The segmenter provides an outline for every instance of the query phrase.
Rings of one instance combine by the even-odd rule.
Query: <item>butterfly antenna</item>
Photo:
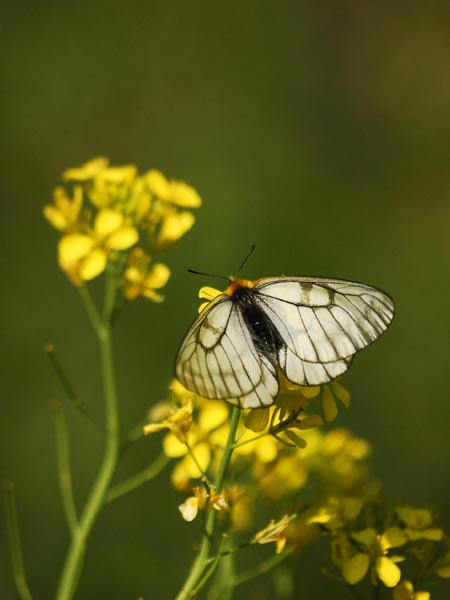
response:
[[[188,268],[187,271],[194,274],[211,277],[216,278],[218,278],[226,280],[228,282],[230,282],[230,279],[227,277],[220,275],[202,272]]]
[[[250,250],[244,259],[239,267],[238,272],[237,270],[237,275],[239,275],[242,269],[252,254],[256,247],[256,244],[253,244]]]

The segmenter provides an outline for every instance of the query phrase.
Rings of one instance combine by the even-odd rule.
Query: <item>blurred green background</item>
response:
[[[43,350],[44,342],[53,341],[82,398],[101,409],[97,347],[78,296],[56,265],[56,234],[45,224],[41,212],[64,168],[80,164],[98,153],[109,156],[113,164],[136,163],[142,171],[153,167],[195,186],[205,201],[193,231],[164,257],[173,271],[164,305],[136,302],[122,315],[117,332],[118,372],[124,430],[134,425],[153,402],[163,399],[179,341],[196,312],[199,279],[185,272],[188,267],[225,274],[233,273],[253,242],[258,246],[243,274],[249,278],[280,274],[342,277],[372,283],[392,293],[398,310],[392,327],[380,342],[358,356],[346,380],[354,398],[350,410],[340,412],[336,423],[368,439],[375,446],[372,463],[389,499],[436,505],[449,532],[450,528],[450,352],[450,205],[448,195],[449,84],[448,7],[447,2],[289,1],[208,2],[154,1],[57,3],[47,1],[15,3],[3,8],[1,83],[2,178],[1,259],[4,278],[0,310],[2,385],[0,412],[1,477],[15,481],[29,581],[36,599],[52,598],[68,538],[57,489],[53,430],[47,402],[62,395]],[[95,527],[77,599],[171,599],[184,577],[201,523],[187,524],[178,516],[179,495],[170,489],[167,469],[159,480],[108,506]],[[93,427],[69,409],[77,501],[83,501],[101,457],[102,443]],[[298,560],[294,598],[347,598],[346,591],[320,574],[321,565],[330,564],[326,544]],[[119,478],[144,467],[157,450],[159,439],[142,441],[122,465]],[[0,521],[0,598],[14,598],[3,517]],[[264,578],[237,593],[236,598],[271,598]],[[447,598],[448,588],[433,591],[433,598]]]

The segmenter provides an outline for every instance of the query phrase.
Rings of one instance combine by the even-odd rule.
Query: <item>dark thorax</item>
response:
[[[234,301],[239,304],[246,325],[251,334],[251,338],[258,353],[267,357],[272,362],[276,362],[278,352],[284,345],[283,341],[276,327],[259,305],[256,297],[256,293],[250,288],[242,287],[238,287],[233,294]]]

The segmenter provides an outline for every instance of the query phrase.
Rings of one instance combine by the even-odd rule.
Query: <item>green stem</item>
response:
[[[111,320],[114,308],[115,292],[115,279],[113,270],[109,270],[107,274],[103,315],[102,320],[94,306],[86,286],[79,289],[98,338],[100,346],[105,408],[105,446],[103,460],[80,519],[78,529],[72,539],[63,569],[56,597],[57,600],[70,600],[74,594],[78,578],[82,568],[87,541],[96,518],[103,504],[116,467],[119,451],[119,421],[113,352]]]
[[[109,502],[118,498],[123,495],[132,491],[138,487],[146,483],[156,477],[164,468],[168,463],[171,460],[162,453],[162,454],[155,459],[150,465],[138,473],[126,480],[112,487],[106,495],[105,502]]]
[[[191,571],[180,592],[177,596],[175,600],[187,600],[192,597],[194,589],[198,590],[197,586],[209,562],[209,558],[215,526],[217,512],[214,510],[210,510],[207,515],[204,533],[200,550],[192,566]],[[230,427],[227,441],[218,470],[215,482],[216,493],[220,493],[222,489],[228,466],[232,455],[236,432],[240,415],[240,410],[234,406],[231,414],[230,423]]]
[[[21,600],[33,600],[29,590],[26,578],[22,551],[20,537],[17,509],[15,501],[13,482],[4,482],[4,500],[9,544],[13,573],[14,581]]]
[[[70,454],[67,429],[65,417],[60,405],[58,404],[53,407],[53,420],[55,429],[58,467],[58,476],[63,506],[71,536],[75,536],[78,526],[78,522],[73,494],[70,464]]]

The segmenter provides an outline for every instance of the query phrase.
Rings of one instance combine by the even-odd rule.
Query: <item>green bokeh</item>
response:
[[[353,397],[352,409],[340,413],[337,422],[374,443],[373,470],[382,478],[388,498],[436,505],[450,531],[449,359],[450,303],[450,208],[448,190],[449,89],[448,6],[443,2],[276,2],[103,2],[95,0],[89,3],[9,3],[2,20],[1,109],[3,189],[0,245],[3,279],[0,311],[2,386],[0,421],[1,477],[15,480],[29,579],[36,599],[52,598],[68,537],[58,496],[52,426],[47,404],[62,394],[42,349],[46,341],[54,342],[82,397],[101,409],[97,348],[77,295],[56,266],[56,237],[40,214],[62,170],[102,153],[116,164],[135,162],[141,169],[158,168],[197,187],[204,200],[195,228],[165,257],[173,272],[164,305],[136,302],[123,315],[117,331],[118,372],[124,429],[132,426],[152,403],[164,397],[178,343],[196,311],[199,280],[185,272],[187,267],[227,274],[233,272],[252,243],[258,244],[244,275],[250,278],[281,274],[343,277],[378,285],[393,294],[398,309],[393,326],[382,340],[359,356],[346,380]],[[176,509],[181,497],[170,489],[167,470],[156,483],[110,505],[102,514],[92,536],[78,599],[171,599],[185,575],[200,525],[183,523]],[[102,444],[95,429],[69,410],[77,501],[83,501],[101,456]],[[321,575],[320,566],[329,562],[325,544],[298,560],[295,598],[345,598],[347,593]],[[144,440],[124,464],[118,476],[125,476],[143,467],[158,449],[158,440]],[[0,528],[0,598],[14,598],[2,518]],[[236,594],[236,598],[271,598],[262,580]],[[447,598],[448,589],[433,591],[433,598]]]

